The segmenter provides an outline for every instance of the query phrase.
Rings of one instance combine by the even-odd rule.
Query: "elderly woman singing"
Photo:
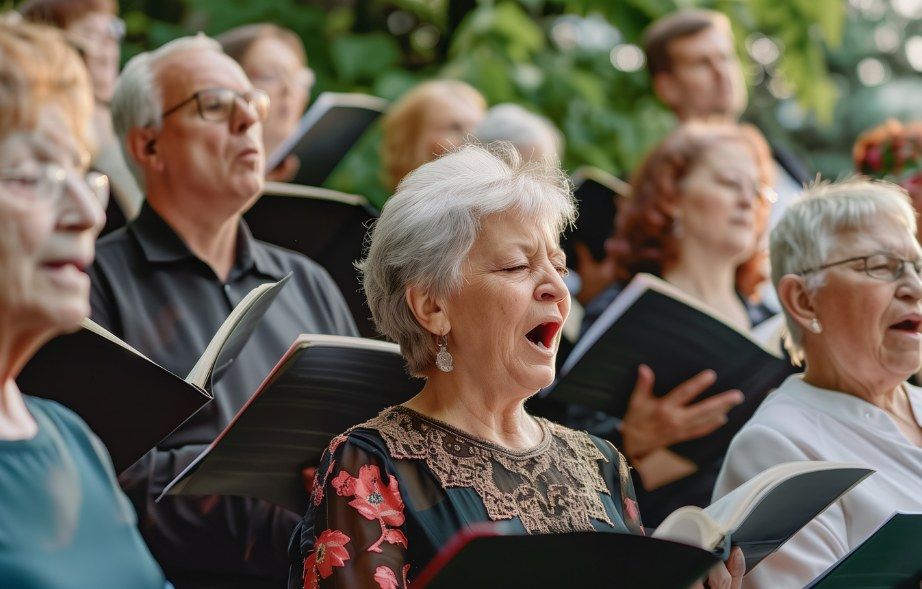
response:
[[[108,187],[104,177],[87,173],[90,143],[85,135],[92,104],[88,76],[76,53],[56,31],[32,25],[0,23],[0,499],[0,586],[22,589],[163,588],[166,580],[137,531],[134,511],[118,487],[109,456],[98,439],[78,416],[55,402],[22,394],[14,379],[38,347],[58,334],[75,330],[89,311],[89,280],[83,270],[93,259],[95,239],[103,224]]]
[[[404,587],[455,533],[477,522],[502,520],[524,534],[581,531],[641,533],[640,519],[624,458],[608,442],[527,414],[523,402],[553,380],[559,331],[571,306],[562,278],[566,267],[558,235],[576,214],[567,181],[560,169],[542,162],[524,163],[508,143],[490,150],[469,145],[418,168],[404,179],[378,219],[363,267],[366,293],[379,330],[399,343],[412,373],[427,379],[421,394],[334,439],[321,462],[308,512],[295,543],[300,545],[289,583],[306,587]],[[739,572],[732,580],[727,568],[719,565],[712,574],[714,586],[739,586]],[[730,568],[738,571],[741,558],[736,554]]]
[[[715,490],[715,496],[722,496],[763,470],[778,463],[799,460],[861,461],[878,471],[828,509],[746,577],[746,587],[781,589],[802,587],[877,529],[894,510],[922,511],[922,390],[905,382],[922,364],[919,332],[922,327],[922,251],[916,239],[916,216],[903,189],[889,183],[854,180],[837,184],[816,186],[807,192],[803,201],[792,205],[771,234],[772,277],[786,314],[792,357],[804,359],[805,374],[793,376],[768,397],[732,443]]]

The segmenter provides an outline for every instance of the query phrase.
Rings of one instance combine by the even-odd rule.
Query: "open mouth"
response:
[[[526,334],[526,338],[533,344],[540,349],[551,350],[553,346],[554,340],[561,326],[560,322],[548,322],[540,324]]]
[[[890,329],[914,334],[918,333],[922,324],[922,319],[907,318],[890,326]]]

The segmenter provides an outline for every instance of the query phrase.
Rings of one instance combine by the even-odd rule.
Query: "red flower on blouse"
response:
[[[378,465],[365,465],[360,468],[359,477],[353,477],[346,471],[342,469],[332,483],[338,495],[346,497],[355,496],[349,505],[357,509],[366,519],[371,520],[377,519],[390,526],[401,526],[404,522],[404,504],[398,488],[398,483],[395,477],[389,477],[389,485],[383,486]]]
[[[646,535],[640,523],[641,522],[639,508],[637,502],[633,499],[629,497],[625,497],[623,500],[624,511],[625,517],[639,529],[641,534]]]
[[[329,463],[325,471],[322,476],[314,476],[313,485],[311,491],[311,498],[312,502],[315,506],[319,506],[323,499],[325,486],[334,468],[335,463],[333,456],[336,450],[341,444],[347,440],[347,436],[339,435],[332,439],[327,450],[329,457]]]
[[[395,574],[392,569],[383,565],[377,567],[375,571],[374,578],[381,589],[399,589],[400,586]],[[407,579],[407,575],[410,565],[406,564],[402,569],[403,585],[404,589],[408,587]]]
[[[343,567],[350,556],[345,546],[351,539],[341,531],[328,529],[322,532],[317,538],[312,553],[305,559],[304,568],[304,589],[316,589],[320,583],[318,577],[325,579],[331,575],[334,567]]]
[[[355,498],[348,503],[367,519],[379,521],[382,531],[381,537],[367,549],[373,552],[381,552],[380,546],[382,542],[407,546],[407,541],[402,531],[393,528],[403,525],[405,518],[403,513],[404,505],[396,477],[390,476],[388,485],[384,485],[377,465],[365,465],[360,468],[359,477],[352,477],[346,470],[342,470],[333,480],[331,484],[339,496]]]

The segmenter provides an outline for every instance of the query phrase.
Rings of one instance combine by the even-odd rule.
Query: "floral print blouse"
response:
[[[513,451],[472,436],[400,405],[384,410],[379,416],[333,439],[320,463],[307,512],[292,538],[289,588],[340,588],[403,589],[459,530],[482,522],[503,522],[504,530],[511,533],[556,533],[574,531],[643,533],[627,463],[610,443],[536,417],[543,431],[542,443],[528,451]]]

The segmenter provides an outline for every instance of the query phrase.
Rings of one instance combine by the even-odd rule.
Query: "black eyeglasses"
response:
[[[269,106],[269,96],[263,91],[255,89],[242,93],[226,88],[208,88],[196,92],[190,97],[162,113],[163,118],[175,112],[190,102],[195,101],[199,116],[205,121],[227,121],[234,113],[238,99],[243,100],[252,115],[261,122],[265,120],[268,114]]]
[[[819,271],[835,266],[859,261],[863,262],[863,270],[869,277],[886,281],[896,281],[904,274],[905,266],[910,263],[918,276],[922,277],[922,259],[910,260],[905,260],[891,254],[878,253],[867,256],[855,257],[830,263],[814,268],[801,271],[801,275]]]

